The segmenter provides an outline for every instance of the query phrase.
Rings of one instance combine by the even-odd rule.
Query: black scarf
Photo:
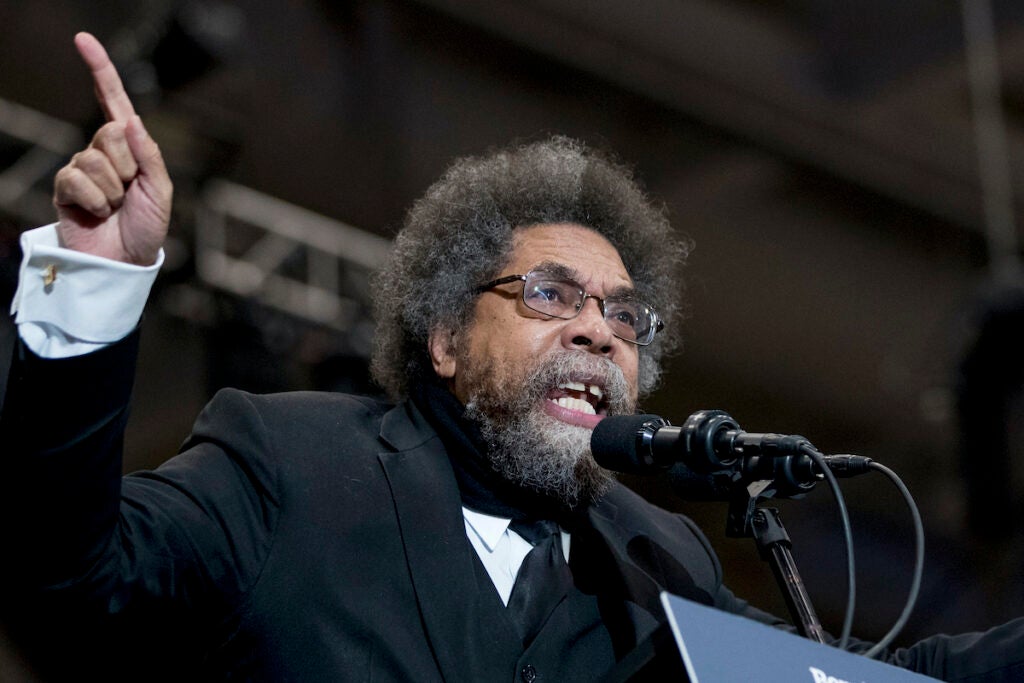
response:
[[[453,468],[464,506],[486,514],[518,520],[552,519],[573,535],[573,551],[569,562],[576,587],[585,595],[596,596],[602,624],[609,630],[617,660],[636,646],[636,635],[626,601],[637,602],[626,591],[618,564],[610,552],[606,543],[587,521],[587,504],[571,510],[536,491],[508,482],[492,468],[486,456],[486,446],[478,426],[465,417],[465,409],[452,392],[436,378],[413,386],[410,398],[435,430],[444,444]],[[650,603],[653,607],[640,606],[652,614],[661,614],[656,595]]]
[[[485,454],[487,447],[478,425],[465,417],[465,408],[453,393],[436,378],[413,385],[411,399],[438,434],[444,444],[453,468],[464,506],[485,514],[517,520],[553,519],[566,528],[576,527],[574,521],[582,510],[571,511],[557,501],[537,491],[509,482],[493,469]]]

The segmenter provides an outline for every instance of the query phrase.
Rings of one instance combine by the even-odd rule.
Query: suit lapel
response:
[[[658,600],[660,588],[656,580],[636,565],[628,556],[626,550],[628,540],[635,533],[623,527],[617,520],[617,509],[614,504],[604,501],[588,509],[587,524],[573,534],[571,561],[579,588],[587,593],[596,595],[602,619],[611,637],[616,658],[620,659],[633,649],[654,630],[663,619]]]
[[[495,596],[482,596],[474,565],[473,550],[467,539],[457,483],[440,439],[412,404],[402,404],[385,414],[380,437],[393,451],[381,452],[378,456],[390,485],[410,574],[426,632],[443,678],[447,681],[473,680],[466,664],[466,652],[488,652],[499,646],[493,629],[485,628],[479,616],[485,612],[481,601]],[[683,565],[657,542],[621,521],[614,494],[588,508],[586,523],[574,530],[570,562],[580,590],[598,597],[601,613],[612,637],[618,657],[629,651],[666,621],[660,602],[660,593],[663,589],[710,605],[710,597],[697,587]]]
[[[393,408],[382,422],[381,437],[397,451],[378,454],[392,493],[408,566],[425,629],[443,678],[447,681],[467,680],[465,653],[485,637],[478,625],[479,589],[461,510],[461,502],[456,482],[441,441],[412,405]]]
[[[654,608],[659,604],[658,599],[660,590],[659,577],[653,576],[635,563],[628,555],[627,549],[631,539],[637,535],[635,531],[627,529],[617,521],[617,508],[613,503],[603,502],[593,506],[589,511],[590,526],[595,534],[588,540],[598,546],[595,551],[606,555],[614,569],[613,573],[619,584],[615,592],[625,599],[635,603],[649,612],[656,613]]]
[[[712,597],[697,586],[691,574],[667,548],[673,545],[668,539],[654,538],[625,521],[616,502],[617,498],[614,492],[587,509],[587,527],[580,532],[578,545],[574,534],[573,555],[580,551],[580,563],[586,562],[590,567],[586,574],[591,575],[589,590],[597,594],[602,615],[613,641],[617,655],[621,656],[649,637],[655,629],[666,624],[667,619],[660,601],[661,591],[667,591],[704,604],[712,604]]]

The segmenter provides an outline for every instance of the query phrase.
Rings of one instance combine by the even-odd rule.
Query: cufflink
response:
[[[48,287],[52,286],[56,279],[57,275],[56,264],[48,264],[43,270],[42,275],[44,286]]]

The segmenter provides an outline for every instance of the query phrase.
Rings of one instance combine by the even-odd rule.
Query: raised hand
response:
[[[143,126],[106,51],[96,38],[87,33],[79,33],[75,38],[76,47],[92,74],[97,98],[106,115],[107,123],[98,130],[87,148],[77,154],[56,174],[54,200],[58,215],[58,234],[62,246],[82,252],[139,265],[153,264],[165,238],[169,222],[173,189],[160,150]]]

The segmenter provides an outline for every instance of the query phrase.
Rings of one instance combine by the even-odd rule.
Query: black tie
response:
[[[539,631],[547,618],[573,584],[571,572],[566,562],[562,549],[561,536],[558,525],[552,521],[546,520],[531,522],[513,520],[510,524],[511,528],[534,546],[524,559],[519,571],[508,602],[509,613],[519,630],[524,647],[528,646]]]

